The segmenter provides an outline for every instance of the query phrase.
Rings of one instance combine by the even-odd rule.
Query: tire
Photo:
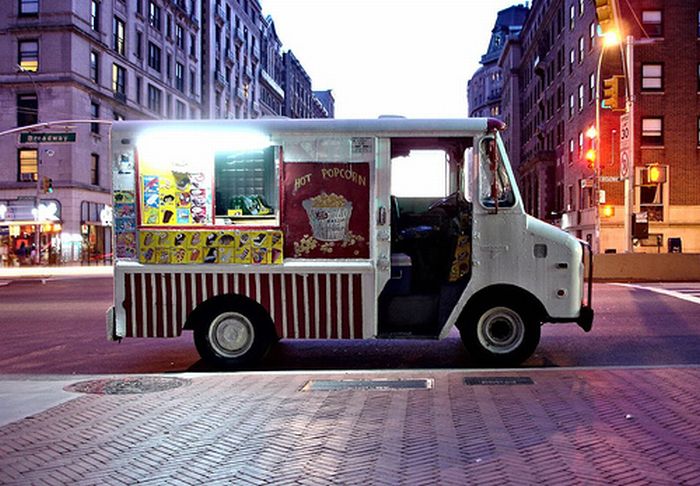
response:
[[[475,358],[478,363],[498,367],[518,365],[530,357],[534,352],[540,340],[541,323],[525,310],[525,305],[504,304],[492,302],[487,304],[480,305],[471,310],[460,329],[461,338],[469,354]]]
[[[194,340],[196,348],[203,360],[215,366],[230,369],[251,365],[257,362],[265,355],[276,338],[273,325],[266,312],[254,303],[242,301],[227,301],[218,304],[205,313],[194,329]]]

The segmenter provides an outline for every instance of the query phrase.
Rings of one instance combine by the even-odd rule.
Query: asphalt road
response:
[[[107,341],[104,313],[112,301],[112,278],[54,278],[44,282],[37,280],[0,281],[0,328],[2,335],[0,350],[0,374],[93,374],[201,371],[214,371],[199,360],[189,331],[175,339],[125,339],[121,343]],[[525,367],[652,365],[700,364],[700,304],[643,289],[598,283],[594,288],[594,305],[596,316],[592,332],[586,334],[574,324],[548,324],[543,328],[541,342],[533,357],[525,363]],[[255,369],[273,370],[334,369],[476,368],[465,351],[457,334],[455,331],[444,341],[281,341]],[[696,288],[700,296],[700,283],[681,286],[686,293]],[[674,287],[654,283],[653,287]]]

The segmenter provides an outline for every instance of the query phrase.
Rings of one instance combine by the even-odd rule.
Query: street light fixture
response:
[[[588,129],[586,135],[591,138],[595,151],[595,158],[592,162],[594,174],[593,175],[593,184],[594,202],[596,210],[595,217],[595,232],[594,239],[595,251],[599,253],[600,241],[600,180],[600,158],[598,153],[600,145],[600,121],[601,99],[601,89],[600,84],[602,61],[607,48],[619,44],[619,32],[613,28],[602,35],[603,42],[598,59],[596,72],[595,83],[596,90],[595,97],[595,126]]]

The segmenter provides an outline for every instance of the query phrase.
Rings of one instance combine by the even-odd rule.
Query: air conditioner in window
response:
[[[21,173],[20,177],[20,181],[23,182],[31,182],[34,180],[33,177],[33,173]]]

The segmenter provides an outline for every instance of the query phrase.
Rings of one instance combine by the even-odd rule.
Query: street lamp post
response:
[[[619,37],[617,31],[611,31],[602,37],[603,41],[597,63],[595,82],[595,132],[591,138],[594,144],[595,158],[594,162],[593,189],[595,209],[594,252],[599,252],[600,244],[600,172],[601,168],[600,163],[601,131],[600,127],[601,119],[601,86],[600,82],[601,78],[602,63],[607,47],[619,44]]]
[[[35,233],[34,242],[35,250],[33,258],[33,263],[37,265],[41,264],[41,225],[39,219],[39,210],[42,187],[41,164],[41,152],[37,143],[37,155],[36,186],[34,208],[35,206],[35,212],[34,216],[35,220]],[[37,107],[38,105],[38,95],[39,91],[36,84],[31,71],[20,65],[18,65],[18,70],[27,76],[31,82],[37,99]],[[37,120],[38,118],[38,111],[37,113]]]

